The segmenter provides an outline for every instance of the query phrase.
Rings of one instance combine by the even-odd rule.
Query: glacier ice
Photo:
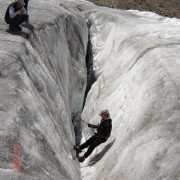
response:
[[[23,26],[23,31],[17,35],[13,35],[5,31],[7,26],[2,18],[0,21],[1,25],[0,40],[0,120],[1,124],[0,133],[0,154],[1,160],[0,175],[0,179],[80,179],[79,165],[73,160],[75,154],[73,147],[75,140],[74,128],[72,122],[77,126],[79,121],[77,121],[82,109],[86,84],[86,56],[88,37],[88,30],[84,16],[77,12],[68,11],[60,5],[60,1],[42,1],[38,1],[30,2],[30,8],[29,12],[31,24],[34,26],[29,29]],[[21,151],[19,155],[20,162],[20,174],[16,174],[13,159],[18,156],[12,149],[19,145]],[[1,13],[1,17],[3,17],[8,3],[4,0],[0,2],[4,9]]]
[[[113,122],[112,137],[106,145],[100,145],[92,155],[82,166],[82,178],[85,180],[91,179],[114,180],[150,180],[154,179],[159,180],[163,179],[172,180],[176,180],[180,178],[179,174],[180,158],[180,126],[180,103],[179,99],[180,83],[180,77],[179,73],[180,65],[180,20],[175,18],[172,19],[163,17],[150,12],[130,11],[123,11],[106,8],[95,8],[88,10],[84,8],[91,25],[90,29],[94,68],[95,73],[97,80],[93,85],[88,94],[82,116],[92,123],[99,121],[98,112],[102,109],[109,109]],[[105,152],[102,157],[98,157],[98,155],[113,139],[115,139],[110,149]],[[88,166],[89,163],[96,155],[99,159],[93,166]],[[93,133],[84,128],[86,138]]]
[[[12,35],[6,32],[7,26],[1,17],[0,21],[1,25],[0,32],[0,120],[1,124],[0,133],[0,179],[68,179],[77,180],[81,179],[88,180],[92,179],[113,180],[159,180],[163,179],[170,180],[179,180],[180,152],[180,130],[179,126],[180,112],[179,97],[180,77],[179,73],[180,65],[180,20],[175,18],[167,18],[148,12],[118,10],[102,7],[98,7],[87,1],[81,0],[38,0],[30,2],[30,21],[33,26],[29,29],[23,26],[23,32],[18,35]],[[82,165],[80,175],[80,167],[74,158],[75,154],[72,148],[76,141],[78,142],[81,136],[81,125],[78,120],[82,109],[86,85],[86,58],[88,39],[89,32],[92,47],[93,71],[97,80],[92,86],[88,94],[82,115],[85,120],[95,124],[99,119],[98,112],[102,109],[109,108],[113,122],[112,137],[104,144],[100,145]],[[15,155],[12,150],[15,145],[20,145],[21,151],[20,157],[21,163],[21,172],[18,176],[14,171],[13,159]],[[2,18],[7,6],[10,1],[1,0],[0,5],[3,9],[0,14]],[[83,126],[83,141],[93,133]],[[98,157],[97,162],[91,163],[93,157]],[[75,127],[76,137],[74,131],[72,119]],[[88,31],[87,21],[89,25]]]

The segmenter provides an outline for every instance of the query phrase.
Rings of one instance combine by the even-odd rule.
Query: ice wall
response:
[[[93,66],[97,81],[93,85],[88,95],[82,117],[92,123],[99,121],[98,114],[100,110],[105,108],[109,109],[113,120],[112,136],[106,143],[99,146],[90,157],[82,165],[82,179],[123,180],[162,180],[179,180],[180,152],[180,133],[179,123],[180,115],[179,95],[180,79],[179,73],[180,65],[179,59],[180,45],[180,20],[166,18],[150,13],[135,11],[120,11],[96,6],[86,1],[37,0],[30,2],[29,11],[31,26],[23,27],[23,32],[12,35],[6,31],[7,27],[2,17],[0,21],[0,120],[1,125],[0,132],[0,179],[68,179],[81,180],[78,162],[71,159],[75,156],[72,148],[75,143],[75,136],[72,121],[78,134],[80,125],[76,123],[79,118],[82,107],[86,84],[86,64],[85,60],[88,40],[88,31],[86,23],[88,18],[92,48],[90,53],[94,59]],[[13,159],[17,155],[12,149],[19,145],[21,150],[19,158],[21,162],[20,174],[16,174]],[[1,10],[0,14],[3,18],[7,6],[11,1],[0,0]],[[91,133],[87,128],[83,130],[86,139]],[[92,164],[91,159],[95,160]],[[91,166],[83,167],[89,165],[89,161]]]
[[[99,121],[98,113],[102,109],[109,109],[113,122],[112,137],[108,140],[106,144],[101,145],[94,151],[92,156],[82,164],[82,176],[84,180],[92,179],[105,180],[160,180],[164,179],[169,180],[180,180],[180,174],[180,102],[179,98],[180,84],[180,75],[179,71],[180,67],[180,23],[179,19],[172,19],[159,16],[152,13],[135,11],[122,11],[105,8],[97,8],[85,9],[91,26],[90,30],[92,47],[94,59],[94,69],[97,80],[93,85],[87,97],[85,107],[82,116],[89,122],[94,123]],[[84,133],[86,138],[91,134],[88,130],[84,128]]]
[[[72,159],[75,155],[73,148],[75,141],[75,137],[72,119],[74,124],[81,113],[86,85],[86,60],[85,62],[88,38],[88,32],[85,17],[79,13],[72,10],[67,10],[61,6],[61,1],[38,1],[29,2],[30,6],[29,9],[30,21],[33,26],[29,25],[24,26],[22,32],[12,34],[5,31],[8,27],[5,23],[3,18],[0,21],[1,26],[0,33],[0,122],[1,126],[0,131],[0,179],[4,180],[21,179],[62,179],[68,179],[76,180],[80,179],[79,164]],[[7,6],[11,1],[0,0],[0,6],[4,9],[0,13],[2,18],[3,17]],[[17,156],[20,161],[20,174],[16,173],[17,168],[14,161]],[[18,145],[20,149],[19,153],[12,151]]]

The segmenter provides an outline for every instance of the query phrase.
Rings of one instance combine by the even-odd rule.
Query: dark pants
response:
[[[24,0],[25,6],[24,4],[24,8],[26,9],[27,12],[28,6],[28,1],[30,0]]]
[[[102,143],[106,142],[107,140],[107,138],[101,138],[97,135],[93,135],[93,136],[89,138],[86,142],[81,145],[80,146],[81,149],[87,148],[89,146],[88,150],[86,152],[84,155],[85,158],[87,158],[92,152],[96,147]]]
[[[23,22],[27,21],[28,15],[18,15],[13,18],[5,19],[6,23],[14,27],[16,27],[23,23]]]

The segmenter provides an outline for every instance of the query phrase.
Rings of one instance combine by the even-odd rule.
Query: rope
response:
[[[84,123],[88,125],[90,123],[88,123],[81,118],[79,119]]]

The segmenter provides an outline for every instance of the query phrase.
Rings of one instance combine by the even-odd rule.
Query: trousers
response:
[[[24,6],[26,10],[27,12],[28,10],[28,1],[30,0],[24,0],[25,5]]]
[[[84,157],[87,158],[93,151],[96,147],[102,143],[106,142],[107,140],[107,138],[101,138],[97,135],[99,134],[96,134],[91,137],[84,143],[79,146],[81,150],[88,147],[88,150],[85,152]]]
[[[18,15],[13,18],[5,19],[6,23],[12,26],[17,27],[18,26],[27,20],[28,16],[29,15]]]

